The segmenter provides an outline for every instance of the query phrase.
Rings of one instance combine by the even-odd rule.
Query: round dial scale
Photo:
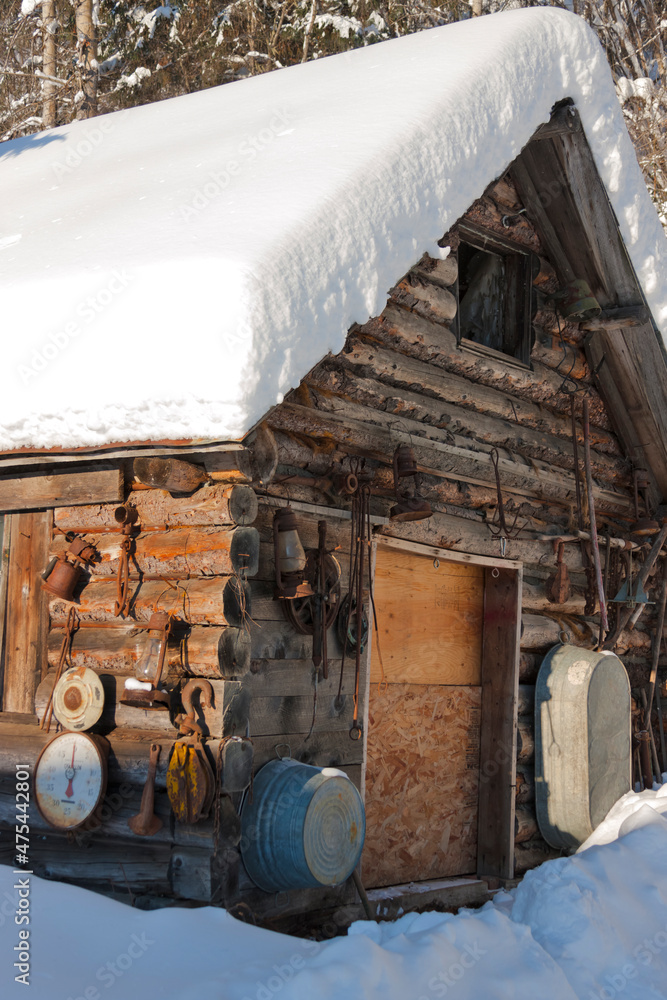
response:
[[[40,813],[47,823],[58,829],[70,830],[80,827],[89,820],[104,797],[107,783],[107,766],[108,744],[101,738],[82,733],[64,732],[57,736],[43,748],[35,765],[34,782],[35,800]]]

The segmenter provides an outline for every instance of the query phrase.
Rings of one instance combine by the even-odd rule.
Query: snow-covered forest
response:
[[[149,0],[145,4],[119,0],[4,0],[0,10],[0,140],[12,139],[54,125],[199,90],[435,26],[516,6],[532,6],[529,0],[446,0],[439,4],[428,0],[234,0],[226,5],[224,0]],[[667,4],[662,0],[573,0],[553,6],[568,6],[592,25],[606,51],[624,113],[646,180],[663,221],[667,225],[667,144],[665,135]]]

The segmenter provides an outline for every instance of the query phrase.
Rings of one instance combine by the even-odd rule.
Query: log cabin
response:
[[[559,851],[544,840],[535,810],[535,683],[542,658],[555,644],[617,653],[634,690],[636,731],[652,665],[662,670],[659,618],[667,483],[667,372],[663,334],[667,297],[667,248],[622,122],[602,52],[579,18],[551,8],[493,16],[4,144],[0,175],[14,205],[0,273],[9,389],[1,406],[0,508],[2,512],[0,778],[0,862],[14,865],[16,768],[30,770],[81,698],[63,706],[52,696],[62,670],[98,678],[103,704],[90,731],[105,739],[107,784],[91,823],[64,830],[30,802],[29,864],[35,874],[84,886],[141,907],[213,904],[279,928],[304,915],[338,928],[362,912],[352,883],[268,891],[255,884],[244,863],[243,811],[262,766],[281,758],[345,772],[363,798],[367,831],[359,871],[373,917],[389,919],[405,908],[474,906]],[[200,817],[175,815],[167,771],[187,708],[180,695],[192,679],[200,686],[193,712],[215,787]],[[281,598],[276,514],[288,508],[309,562],[308,588],[293,600]],[[153,634],[165,648],[160,683],[170,702],[161,711],[129,693]],[[634,569],[655,605],[610,602]],[[536,76],[537,62],[573,50],[570,69]],[[639,517],[656,519],[657,537],[632,534]],[[132,829],[144,806],[158,829]],[[596,567],[610,608],[604,629]],[[662,717],[653,737],[665,769]],[[472,56],[460,67],[454,57],[462,45]]]

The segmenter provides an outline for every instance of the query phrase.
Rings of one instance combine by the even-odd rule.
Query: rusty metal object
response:
[[[511,527],[507,524],[500,480],[499,465],[499,453],[495,448],[490,451],[490,456],[494,469],[497,493],[497,507],[493,521],[488,524],[489,529],[494,537],[499,537],[501,544],[501,556],[505,555],[506,540],[516,538],[525,527],[525,523],[517,528],[519,514],[518,510]]]
[[[642,781],[644,789],[652,789],[653,785],[653,775],[651,755],[650,734],[648,730],[644,729],[639,731],[636,735],[639,743],[639,751]]]
[[[135,538],[139,531],[138,520],[138,512],[134,506],[127,504],[118,507],[114,513],[115,520],[121,528],[123,535],[121,543],[121,551],[117,573],[117,596],[114,608],[114,615],[124,617],[129,614],[131,601],[130,590],[129,570],[130,559],[135,551]]]
[[[148,773],[142,794],[140,809],[139,813],[128,819],[128,825],[135,835],[149,837],[155,835],[162,827],[162,820],[154,813],[154,801],[155,779],[156,770],[162,746],[153,743],[150,748]]]
[[[571,593],[571,585],[569,577],[568,570],[563,558],[564,552],[564,542],[557,538],[554,542],[554,550],[557,556],[556,573],[547,580],[547,597],[550,602],[556,604],[564,604],[569,600]]]
[[[583,279],[578,279],[572,281],[560,291],[553,296],[558,303],[558,307],[563,318],[573,321],[584,321],[600,315],[602,311],[601,307],[593,295],[588,283]]]
[[[419,473],[413,448],[406,444],[402,444],[396,448],[392,461],[394,484],[394,490],[397,502],[390,510],[390,520],[399,522],[424,519],[431,517],[433,512],[429,503],[416,494]],[[399,491],[399,480],[410,477],[414,480],[414,496],[402,495]]]
[[[334,624],[340,604],[340,566],[333,553],[336,549],[328,550],[326,546],[327,522],[321,519],[318,523],[318,549],[309,549],[306,555],[305,579],[313,592],[312,596],[283,602],[283,611],[287,620],[298,633],[313,636],[312,653],[313,664],[318,669],[322,664],[324,680],[328,677],[327,630]]]
[[[57,684],[60,679],[64,668],[69,659],[71,644],[74,633],[78,627],[78,617],[75,607],[69,609],[65,633],[62,641],[54,683],[46,708],[45,713],[40,724],[40,728],[48,733],[50,731],[50,727],[53,711],[53,700]]]
[[[608,620],[598,543],[594,500],[590,450],[590,434],[589,405],[588,398],[584,396],[583,403],[584,460],[588,499],[591,541],[600,612],[600,631],[606,633],[608,629]]]
[[[48,591],[61,599],[71,603],[79,603],[74,597],[74,593],[79,582],[83,565],[89,565],[96,560],[98,553],[93,543],[87,542],[78,535],[67,535],[70,544],[67,550],[52,561],[42,577],[42,586]]]
[[[167,774],[167,792],[176,818],[182,823],[193,824],[208,816],[214,800],[216,784],[215,776],[204,747],[201,727],[195,720],[193,697],[196,691],[200,691],[200,702],[203,707],[210,707],[213,702],[213,690],[209,681],[199,678],[193,678],[184,687],[181,697],[186,712],[178,717],[180,739],[175,743]]]

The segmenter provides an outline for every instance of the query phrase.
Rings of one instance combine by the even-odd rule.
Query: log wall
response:
[[[587,391],[591,410],[591,458],[599,533],[625,539],[634,516],[632,476],[582,347],[585,333],[578,324],[559,321],[547,296],[558,286],[538,234],[526,216],[512,215],[508,231],[501,217],[522,207],[516,190],[506,177],[474,205],[466,217],[538,255],[530,367],[491,351],[466,349],[456,337],[457,229],[442,239],[452,252],[442,262],[425,257],[391,290],[382,315],[351,329],[342,353],[325,358],[269,416],[261,436],[264,457],[261,474],[248,457],[245,486],[203,485],[188,498],[142,487],[127,474],[125,493],[137,507],[140,527],[130,567],[131,611],[125,620],[113,614],[121,537],[107,494],[52,509],[50,555],[62,553],[70,530],[94,540],[101,555],[80,586],[79,627],[71,644],[70,664],[91,667],[102,676],[107,702],[99,728],[112,744],[106,816],[99,830],[75,835],[77,850],[53,833],[33,845],[33,870],[120,896],[222,903],[249,902],[259,917],[276,914],[277,900],[251,886],[239,859],[241,789],[222,770],[223,806],[219,833],[211,818],[187,828],[174,822],[166,795],[165,772],[176,731],[169,715],[120,705],[120,695],[141,651],[143,633],[138,629],[159,608],[178,618],[167,653],[167,686],[176,693],[189,676],[211,680],[215,704],[199,713],[213,764],[221,742],[232,736],[250,737],[256,769],[272,758],[288,754],[303,762],[341,767],[363,788],[363,742],[351,740],[354,676],[352,663],[346,664],[338,697],[342,650],[334,628],[329,633],[329,678],[313,667],[311,638],[293,631],[273,595],[272,521],[276,508],[289,501],[296,510],[303,547],[317,547],[317,520],[326,516],[329,547],[338,546],[342,592],[348,588],[351,500],[339,489],[340,478],[353,471],[370,487],[373,534],[491,558],[501,567],[504,557],[523,563],[522,629],[517,734],[515,869],[519,874],[551,855],[535,823],[532,710],[535,680],[542,656],[559,639],[590,647],[598,641],[597,611],[585,613],[587,579],[579,541],[564,544],[573,591],[564,605],[550,603],[547,584],[555,569],[553,538],[577,533],[575,454],[570,417],[570,399],[576,400],[575,437],[583,482],[581,395]],[[434,509],[428,521],[397,523],[388,519],[393,503],[392,455],[399,444],[412,445],[420,472],[419,493]],[[46,738],[37,728],[3,719],[0,755],[0,825],[11,824],[13,799],[7,780],[15,762],[35,758]],[[42,714],[52,687],[70,605],[53,597],[49,604],[49,630],[41,664],[31,665],[37,714]],[[138,811],[152,741],[162,746],[156,789],[156,812],[163,820],[162,830],[150,840],[133,837],[126,820]],[[643,683],[651,656],[649,611],[620,635],[617,651],[628,658],[633,683]],[[281,912],[334,905],[351,899],[349,888],[293,894]],[[502,547],[495,533],[498,502],[492,455],[496,453],[507,520],[522,529]],[[219,455],[198,456],[210,475],[225,465]],[[35,833],[50,833],[36,814]]]

